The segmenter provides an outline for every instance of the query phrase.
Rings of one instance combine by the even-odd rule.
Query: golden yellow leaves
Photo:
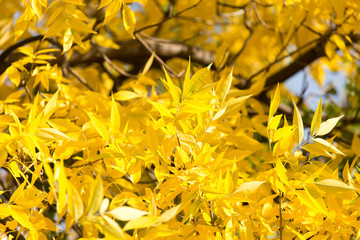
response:
[[[101,0],[98,10],[102,8],[107,6],[103,23],[104,25],[117,16],[120,11],[121,7],[122,8],[122,12],[123,22],[125,30],[129,33],[132,38],[135,38],[133,33],[135,28],[136,20],[135,14],[129,6],[121,0]]]

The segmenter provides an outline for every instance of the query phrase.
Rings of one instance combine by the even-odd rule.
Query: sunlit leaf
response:
[[[143,216],[149,214],[148,212],[143,211],[130,207],[124,206],[120,206],[122,207],[117,207],[106,213],[119,220],[122,221],[127,221],[135,219]]]
[[[338,122],[343,116],[343,115],[338,117],[329,119],[322,123],[321,124],[319,129],[316,135],[318,136],[322,136],[327,134],[335,127]]]
[[[295,137],[296,142],[300,145],[303,139],[304,135],[304,128],[302,118],[300,113],[294,101],[293,100],[294,110],[293,119],[293,123],[296,127],[294,135]]]
[[[322,116],[322,109],[321,100],[320,98],[318,106],[312,120],[311,125],[311,136],[315,136],[318,132],[320,128]]]

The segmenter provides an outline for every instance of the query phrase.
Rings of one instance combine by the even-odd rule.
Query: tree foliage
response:
[[[274,239],[360,239],[360,177],[358,164],[360,141],[358,137],[360,84],[359,79],[360,4],[358,0],[339,1],[335,0],[207,0],[95,0],[34,0],[14,1],[1,1],[0,80],[0,236],[9,239]],[[346,102],[333,102],[336,82],[328,82],[330,71],[346,74]],[[323,92],[315,112],[308,108],[305,94],[309,80],[317,82]],[[300,71],[314,79],[304,79],[300,95],[295,95],[282,84]]]

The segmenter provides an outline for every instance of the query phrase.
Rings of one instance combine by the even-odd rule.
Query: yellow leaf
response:
[[[183,89],[182,97],[183,99],[187,97],[192,93],[198,90],[202,87],[203,87],[206,82],[210,82],[211,78],[211,76],[210,69],[211,65],[198,71],[189,79],[185,79]]]
[[[319,194],[319,193],[317,190],[310,186],[306,186],[305,188],[307,196],[308,196],[310,200],[313,204],[314,208],[317,209],[317,210],[330,218],[332,217],[328,215],[328,210],[323,199],[323,196]]]
[[[99,7],[96,9],[98,10],[108,5],[113,1],[111,0],[101,0]]]
[[[90,113],[85,110],[89,117],[93,125],[102,138],[108,141],[109,137],[109,133],[106,125],[105,124]]]
[[[8,168],[13,176],[13,177],[17,178],[21,177],[20,171],[18,166],[16,162],[15,161],[11,161],[9,165],[8,164]]]
[[[115,100],[114,95],[112,95],[111,112],[111,121],[110,125],[111,133],[114,134],[120,130],[120,116]]]
[[[179,210],[182,205],[183,204],[180,204],[172,208],[167,210],[163,213],[162,214],[159,219],[159,221],[164,222],[166,222],[170,220],[176,216],[179,211]]]
[[[136,93],[130,91],[122,90],[121,90],[114,94],[114,96],[115,100],[120,101],[126,101],[139,97]]]
[[[173,100],[173,105],[177,107],[180,102],[180,97],[182,93],[181,89],[175,85],[169,76],[164,68],[165,75],[166,81],[161,78],[161,80],[171,95]]]
[[[318,86],[322,86],[324,82],[325,78],[325,72],[323,67],[321,63],[319,62],[312,64],[311,67],[311,73],[313,77],[317,82],[320,85]]]
[[[333,145],[327,141],[323,139],[319,138],[315,138],[312,140],[316,143],[318,143],[325,147],[328,151],[334,152],[338,154],[345,155],[344,153],[343,153]]]
[[[228,58],[229,54],[229,48],[227,43],[225,42],[223,42],[217,49],[215,53],[215,57],[214,62],[215,66],[217,69],[221,69],[225,64]]]
[[[98,211],[100,207],[103,197],[104,193],[102,179],[102,177],[100,173],[98,173],[97,177],[91,189],[86,210],[87,215],[92,215]]]
[[[104,198],[102,202],[101,203],[99,211],[99,212],[102,216],[108,208],[110,203],[109,199],[108,198]]]
[[[67,181],[68,181],[66,176],[65,171],[63,164],[63,161],[59,161],[61,162],[56,162],[55,169],[55,177],[57,181],[58,191],[57,211],[58,214],[62,213],[64,208],[65,208],[66,203],[66,199]]]
[[[220,118],[226,111],[227,106],[226,108],[226,106],[224,107],[217,112],[213,118],[212,121],[214,121]]]
[[[250,219],[246,219],[242,222],[244,225],[244,230],[246,235],[246,239],[249,240],[255,240],[252,226],[252,221],[248,220]]]
[[[198,198],[194,200],[186,210],[186,212],[184,218],[182,219],[182,223],[186,222],[187,220],[192,218],[198,211],[200,207],[201,201],[201,200],[202,199]]]
[[[245,103],[247,99],[251,97],[253,95],[246,95],[248,96],[243,96],[232,99],[228,101],[227,101],[226,105],[226,109],[225,114],[228,114],[234,111],[239,109],[241,105]]]
[[[322,112],[321,98],[320,98],[318,106],[312,120],[311,125],[311,135],[312,137],[316,135],[319,130],[321,124]]]
[[[190,75],[191,75],[190,71],[191,65],[191,60],[189,56],[189,59],[185,75],[184,82],[185,84],[185,82],[189,82],[190,80]],[[184,91],[182,93],[182,98],[183,100],[186,96],[184,95]],[[184,86],[183,89],[184,90]]]
[[[329,59],[333,59],[336,54],[337,54],[336,52],[337,48],[336,45],[334,45],[331,41],[327,41],[326,45],[325,46],[325,52],[327,56]]]
[[[224,103],[224,101],[230,89],[232,82],[233,69],[231,69],[230,73],[229,73],[226,78],[224,74],[223,75],[220,80],[217,84],[216,89],[215,91],[220,100],[219,101],[219,106],[222,107]],[[227,71],[225,69],[224,73]]]
[[[131,8],[126,5],[128,4],[123,4],[122,12],[123,18],[124,27],[127,32],[134,38],[135,38],[133,33],[135,28],[136,20],[135,14],[134,13],[131,9]]]
[[[281,119],[283,115],[284,114],[277,114],[279,115],[275,115],[270,121],[268,125],[268,129],[271,130],[271,129],[275,130],[277,129],[279,124],[280,124]]]
[[[43,136],[49,137],[47,136],[53,137],[53,139],[60,140],[74,140],[69,137],[55,128],[37,128],[38,134],[34,134],[41,137],[42,136],[44,135],[41,134],[46,134]]]
[[[317,133],[317,136],[321,136],[325,135],[331,131],[336,125],[339,120],[343,117],[343,115],[341,116],[329,119],[322,123],[321,124],[319,129]]]
[[[225,179],[225,191],[228,195],[229,194],[232,192],[233,192],[234,188],[234,182],[231,174],[228,168]]]
[[[339,193],[345,193],[351,191],[358,191],[359,189],[352,187],[340,181],[333,179],[326,179],[313,183],[316,185],[322,190],[330,194]]]
[[[8,155],[8,153],[5,148],[4,149],[0,149],[0,168],[4,166],[6,162]]]
[[[70,28],[69,28],[65,31],[63,39],[63,50],[62,54],[66,53],[72,46],[74,38],[72,32]]]
[[[270,122],[271,119],[276,112],[280,103],[280,93],[279,84],[278,84],[275,92],[271,100],[269,112],[268,122]]]
[[[343,51],[346,50],[346,45],[344,41],[343,40],[340,35],[336,34],[332,35],[332,38],[335,43],[339,49]]]
[[[20,79],[20,74],[17,68],[13,66],[10,66],[6,71],[7,74],[10,81],[17,87],[19,86],[21,80]]]
[[[125,231],[133,229],[144,228],[146,228],[151,226],[156,223],[159,219],[159,217],[151,216],[145,216],[131,220],[125,225],[124,229]]]
[[[147,144],[151,150],[153,152],[157,152],[157,147],[158,149],[159,143],[158,136],[157,136],[155,131],[151,125],[149,120],[146,129],[146,135],[145,139]]]
[[[18,127],[19,133],[20,135],[22,131],[22,127],[20,121],[15,113],[9,108],[7,108],[7,110],[14,119],[17,127]]]
[[[27,30],[29,23],[30,18],[29,20],[25,15],[28,15],[25,13],[23,13],[17,20],[15,24],[15,41],[17,41],[24,33]]]
[[[280,179],[283,183],[289,186],[288,178],[287,177],[286,173],[287,171],[280,159],[281,158],[277,158],[276,162],[276,166],[275,168],[276,172]]]
[[[106,215],[101,215],[103,216],[88,216],[84,221],[84,222],[89,224],[90,223],[94,225],[99,228],[100,231],[104,234],[106,239],[113,240],[118,239],[123,240],[127,239],[123,231],[117,223]],[[94,239],[96,238],[91,238],[90,239]],[[85,238],[83,238],[81,239],[85,239]]]
[[[159,111],[162,116],[166,116],[167,117],[172,118],[173,116],[169,110],[162,104],[157,102],[154,102],[150,100],[147,101],[149,102]]]
[[[314,144],[307,144],[302,147],[302,148],[310,153],[315,156],[325,156],[332,157],[332,155],[328,152],[327,147],[326,149],[323,145],[316,143]]]
[[[265,181],[253,181],[249,182],[246,182],[241,184],[233,193],[233,194],[238,193],[243,193],[245,195],[249,195],[257,191],[261,185],[262,185],[267,182]]]
[[[300,113],[294,101],[293,102],[294,106],[293,123],[296,127],[294,135],[295,139],[299,146],[300,146],[301,143],[303,139],[304,133],[304,128],[302,118]]]
[[[120,206],[122,207],[117,207],[106,213],[110,215],[118,220],[123,221],[127,221],[131,220],[136,219],[145,215],[149,214],[149,212],[147,212],[130,207],[126,206]]]
[[[79,193],[75,187],[71,182],[71,181],[66,182],[68,183],[67,190],[68,188],[68,208],[70,213],[74,218],[76,222],[84,213],[84,208],[83,203],[81,197]]]
[[[353,152],[357,155],[360,155],[360,141],[356,133],[355,133],[352,140],[351,148]]]
[[[104,22],[103,23],[104,25],[117,16],[117,15],[120,11],[123,1],[124,0],[112,0],[110,4],[107,8],[105,14]],[[99,9],[101,5],[101,8],[107,5],[111,1],[108,1],[104,0],[106,1],[101,1],[101,3],[99,7]]]
[[[28,216],[20,207],[12,205],[6,204],[2,204],[0,208],[0,216],[4,216],[2,215],[9,216],[9,215],[22,226],[30,230],[34,237],[34,239],[37,239],[37,232],[33,225],[29,220],[29,218]]]
[[[143,75],[145,75],[149,70],[153,62],[154,56],[155,56],[155,52],[154,51],[146,63],[144,68],[142,72]]]

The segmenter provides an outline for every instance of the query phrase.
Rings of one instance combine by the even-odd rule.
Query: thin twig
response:
[[[256,4],[253,0],[251,5],[254,10],[255,14],[257,18],[261,24],[261,25],[270,30],[275,31],[275,29],[267,25],[267,24],[261,17],[257,9]]]
[[[252,75],[248,78],[248,82],[260,74],[274,65],[279,62],[285,59],[286,58],[298,53],[305,48],[315,43],[320,41],[321,39],[322,38],[318,38],[313,40],[312,40],[302,46],[298,48],[292,52],[291,52],[287,55],[277,59],[277,60],[272,62],[265,67],[259,70],[259,71]]]
[[[139,78],[135,75],[131,75],[133,74],[128,73],[114,64],[109,58],[99,47],[92,39],[91,42],[94,47],[100,54],[107,63],[115,70],[122,75],[127,76],[125,77],[136,78],[136,79]]]
[[[232,56],[231,61],[230,59],[228,64],[231,65],[229,66],[233,65],[237,58],[241,56],[241,55],[245,49],[249,41],[253,34],[253,30],[251,29],[250,28],[250,32],[249,34],[245,40],[242,47],[236,54]]]
[[[87,163],[79,165],[73,166],[68,166],[67,168],[73,169],[76,168],[81,168],[87,166],[89,166],[98,162],[103,161],[103,159],[98,159],[96,160],[87,162]]]
[[[169,73],[171,75],[179,78],[180,76],[167,65],[154,51],[147,43],[146,40],[142,39],[137,32],[136,34],[134,34],[135,37],[151,54],[154,53],[154,57],[160,64],[164,66],[164,67]]]
[[[76,78],[78,79],[78,81],[88,88],[90,90],[94,92],[95,90],[84,80],[86,79],[84,79],[75,71],[74,71],[72,67],[68,66],[66,67],[69,72]]]
[[[189,6],[189,7],[184,9],[180,11],[174,15],[164,18],[162,21],[146,26],[139,29],[135,31],[134,30],[134,35],[140,32],[150,28],[156,27],[163,24],[171,19],[175,18],[183,13],[192,9],[198,6],[203,0],[199,0],[198,2],[193,5]]]

